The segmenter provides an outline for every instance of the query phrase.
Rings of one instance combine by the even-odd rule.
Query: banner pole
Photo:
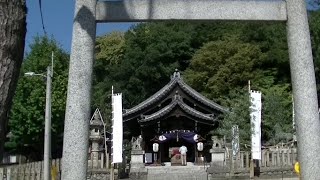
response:
[[[249,165],[249,175],[250,179],[253,179],[254,177],[254,160],[252,154],[252,146],[251,148],[251,157]],[[251,106],[251,83],[249,79],[248,84],[248,90],[249,94],[250,108]],[[251,140],[252,142],[252,138],[251,136]],[[250,121],[251,123],[251,118]]]
[[[112,128],[111,139],[111,165],[110,176],[110,180],[114,180],[114,170],[113,155],[113,133],[114,117],[114,109],[113,94],[113,85],[112,87],[111,97],[112,111],[112,126],[111,130]]]
[[[250,170],[250,178],[254,178],[251,176],[259,176],[260,170],[259,160],[261,160],[261,110],[262,106],[261,99],[262,93],[259,91],[250,91],[249,95],[250,97],[250,121],[253,126],[251,128],[253,132],[251,132],[251,155],[251,162],[252,164]]]
[[[110,174],[111,172],[111,180],[116,179],[115,174],[115,169],[117,168],[117,164],[123,162],[123,155],[122,157],[123,149],[123,121],[122,102],[122,93],[116,93],[115,95],[112,87],[112,164]]]
[[[253,167],[254,162],[252,154],[252,146],[251,148],[251,157],[249,165],[249,170],[250,174],[249,172],[250,179],[253,179],[254,177],[254,165]],[[251,83],[249,79],[248,82],[248,90],[249,94],[250,108],[251,106]],[[250,123],[251,121],[251,116],[250,118]],[[252,138],[251,136],[251,140],[252,142]]]

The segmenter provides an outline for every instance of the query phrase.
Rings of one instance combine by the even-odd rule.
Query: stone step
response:
[[[172,174],[177,173],[186,173],[190,174],[197,173],[206,173],[206,171],[193,171],[195,170],[189,171],[184,170],[176,171],[171,171],[161,170],[158,170],[154,171],[148,171],[148,174],[157,174],[170,173],[174,173]]]
[[[206,168],[202,166],[189,165],[187,166],[146,166],[147,174],[147,180],[207,180],[207,175]]]
[[[155,175],[170,174],[208,174],[205,172],[149,172],[147,173],[151,175]]]
[[[157,174],[149,174],[148,172],[147,180],[207,180],[207,174],[205,173],[175,173]]]
[[[146,168],[151,171],[154,170],[174,170],[172,171],[181,170],[191,170],[200,171],[205,170],[208,168],[201,167],[197,167],[183,168],[175,168],[171,167],[167,168],[166,167],[162,168],[153,167],[149,168],[150,167]]]
[[[206,173],[206,169],[202,168],[203,169],[197,168],[192,169],[194,168],[148,168],[147,171],[150,174],[155,174],[172,173],[186,173],[190,174],[195,173]]]

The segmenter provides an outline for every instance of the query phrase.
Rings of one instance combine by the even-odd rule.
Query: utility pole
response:
[[[42,74],[37,74],[34,72],[29,72],[25,73],[25,76],[40,76],[46,78],[46,96],[45,115],[45,124],[44,143],[44,153],[43,155],[44,159],[44,163],[43,174],[44,180],[51,180],[51,131],[51,94],[52,94],[51,90],[53,73],[53,53],[52,51],[51,62],[51,66],[47,66],[47,73],[46,75]]]
[[[44,145],[44,180],[51,180],[50,166],[51,152],[51,93],[52,77],[53,73],[50,66],[47,67],[46,84],[46,100],[45,119],[45,126]]]
[[[53,72],[53,57],[54,55],[52,51],[51,58],[51,66],[48,66],[47,68],[46,83],[46,100],[45,119],[45,126],[44,145],[44,180],[51,180],[51,114],[52,116],[51,108],[52,103],[51,101],[51,97],[52,93],[51,91]]]

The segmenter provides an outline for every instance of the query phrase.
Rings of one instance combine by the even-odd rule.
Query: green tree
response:
[[[52,86],[52,146],[53,157],[60,156],[62,141],[63,126],[64,122],[65,106],[67,87],[68,63],[69,55],[62,50],[54,39],[45,36],[43,37],[36,37],[30,46],[31,52],[27,54],[21,70],[21,76],[18,83],[17,90],[14,97],[12,110],[10,114],[9,129],[12,135],[9,142],[7,143],[7,147],[12,150],[27,155],[34,160],[38,160],[42,158],[43,144],[44,124],[45,104],[46,82],[44,78],[40,76],[28,77],[24,77],[23,74],[30,71],[37,73],[41,73],[45,74],[47,66],[51,65],[51,52],[54,52],[54,72]]]
[[[119,67],[123,61],[124,57],[125,44],[124,33],[118,32],[113,32],[97,38],[95,47],[96,53],[96,60],[94,64],[94,69],[93,92],[93,96],[92,100],[93,110],[99,108],[101,112],[104,119],[109,127],[110,128],[111,122],[110,124],[111,114],[111,87],[115,85],[115,89],[119,89],[117,83],[122,80],[116,77],[119,72]]]
[[[250,140],[251,132],[250,130],[249,99],[242,89],[247,86],[248,79],[252,81],[253,89],[259,90],[263,92],[263,101],[266,105],[262,116],[264,125],[263,134],[264,142],[274,144],[284,140],[288,140],[292,130],[290,123],[291,117],[290,99],[286,95],[290,94],[290,86],[286,83],[290,82],[288,57],[285,36],[285,30],[282,24],[272,24],[270,28],[262,29],[255,23],[250,23],[243,25],[239,25],[238,31],[226,31],[226,34],[220,35],[220,39],[205,44],[194,54],[189,67],[184,73],[184,77],[188,83],[197,90],[209,98],[219,102],[225,106],[230,108],[230,113],[225,114],[218,129],[219,135],[223,135],[230,139],[232,125],[238,125],[240,130],[240,142],[247,145]],[[231,27],[238,26],[237,24],[230,24]]]
[[[249,111],[250,106],[249,95],[247,91],[246,93],[244,89],[239,91],[234,90],[232,91],[231,91],[227,99],[224,103],[224,104],[227,108],[228,106],[230,111],[228,113],[224,114],[220,121],[219,126],[217,130],[217,135],[224,137],[226,137],[227,142],[231,142],[232,138],[232,126],[237,125],[238,125],[239,131],[239,138],[241,146],[245,145],[249,145],[251,141],[251,132],[250,113],[250,109]]]
[[[275,85],[266,89],[262,89],[262,135],[262,139],[263,145],[273,145],[277,144],[281,142],[287,142],[291,140],[293,136],[292,119],[292,107],[291,94],[290,90],[289,85]],[[229,142],[232,140],[231,131],[233,125],[239,125],[239,130],[240,142],[242,145],[246,144],[250,144],[251,140],[251,132],[250,111],[250,107],[249,94],[243,90],[238,91],[232,90],[226,98],[223,105],[230,108],[230,112],[224,114],[220,121],[217,133],[221,136],[225,136]]]
[[[242,89],[247,83],[249,79],[261,84],[265,83],[259,79],[264,72],[258,68],[262,65],[261,63],[266,58],[265,54],[261,52],[260,47],[257,45],[241,42],[236,36],[229,39],[216,41],[205,44],[202,48],[197,51],[193,57],[189,68],[185,71],[184,76],[186,80],[191,86],[211,99],[220,100],[220,101],[229,94],[232,89]]]
[[[264,66],[261,66],[262,69],[269,72],[268,74],[273,77],[273,83],[279,84],[286,83],[290,83],[291,81],[290,76],[290,72],[288,52],[286,31],[286,27],[284,23],[280,23],[261,22],[257,23],[248,23],[245,27],[244,25],[243,31],[240,37],[242,41],[248,43],[258,45],[260,48],[261,52],[265,54],[266,56],[261,63]]]
[[[289,64],[287,48],[285,23],[253,23],[231,22],[198,23],[172,22],[142,23],[134,26],[123,36],[116,33],[99,38],[96,48],[97,52],[97,59],[95,67],[94,103],[95,107],[105,107],[110,101],[111,85],[114,85],[115,92],[122,92],[124,97],[124,107],[129,108],[137,104],[154,93],[166,84],[175,68],[183,71],[183,76],[191,86],[209,98],[236,109],[237,101],[242,100],[241,90],[247,85],[248,80],[251,80],[254,89],[261,90],[267,89],[276,85],[284,85],[290,82]],[[104,112],[111,112],[108,106]],[[245,119],[246,111],[241,118]],[[234,100],[229,98],[239,98],[240,100]],[[229,119],[233,115],[229,114]]]
[[[96,47],[95,45],[96,53],[96,59],[99,63],[99,61],[104,61],[104,62],[109,64],[110,65],[117,64],[121,63],[122,60],[124,55],[124,46],[125,44],[124,33],[115,31],[105,35],[97,38],[96,41]]]
[[[280,142],[287,142],[292,139],[293,135],[292,118],[292,97],[289,84],[284,85],[275,85],[267,89],[262,90],[263,94],[263,103],[262,108],[263,116],[262,114],[263,119],[262,124],[262,135],[264,140],[266,144],[270,144],[272,145],[276,144]]]
[[[120,33],[114,33],[114,34],[98,38],[96,49],[97,49],[97,59],[95,69],[96,78],[102,78],[97,80],[100,90],[107,85],[109,93],[111,84],[115,85],[115,89],[124,93],[124,106],[127,108],[135,105],[155,92],[168,82],[171,74],[177,68],[182,71],[189,67],[191,60],[194,56],[195,52],[209,42],[217,43],[220,42],[232,44],[246,44],[255,49],[247,49],[246,52],[252,50],[251,56],[256,53],[263,55],[258,61],[265,71],[258,73],[273,76],[278,76],[272,79],[277,82],[283,78],[286,83],[290,77],[287,72],[289,66],[287,54],[285,35],[285,26],[281,24],[246,23],[232,22],[197,23],[175,22],[162,22],[158,23],[142,23],[132,27],[129,31],[125,33],[125,41]],[[271,82],[259,82],[259,84],[265,84]],[[217,50],[212,48],[209,53]],[[284,62],[285,68],[279,62]],[[241,56],[247,56],[243,52]],[[254,69],[258,62],[254,62],[255,64]],[[279,68],[275,65],[279,63]],[[245,75],[248,76],[256,76],[254,75]],[[270,81],[266,78],[265,81]]]
[[[174,69],[184,70],[188,65],[194,51],[194,49],[192,45],[195,32],[193,26],[187,23],[170,23],[148,23],[140,24],[131,28],[125,35],[126,40],[125,47],[125,57],[124,61],[121,65],[120,70],[119,77],[123,78],[120,87],[125,96],[125,107],[132,107],[157,91],[169,81]]]

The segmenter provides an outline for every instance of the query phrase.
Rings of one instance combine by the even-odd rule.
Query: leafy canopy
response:
[[[30,53],[26,55],[21,71],[21,73],[13,102],[13,106],[10,115],[9,127],[12,134],[9,142],[7,143],[7,147],[14,151],[24,154],[31,154],[33,159],[41,159],[40,153],[42,150],[43,144],[45,109],[46,83],[46,79],[41,76],[24,77],[24,73],[32,71],[33,72],[46,75],[47,66],[51,66],[51,52],[54,52],[54,72],[52,86],[52,132],[53,156],[59,156],[61,148],[65,109],[67,86],[67,80],[69,56],[59,46],[55,40],[46,36],[41,37],[35,37],[34,41],[31,45],[31,49]]]

